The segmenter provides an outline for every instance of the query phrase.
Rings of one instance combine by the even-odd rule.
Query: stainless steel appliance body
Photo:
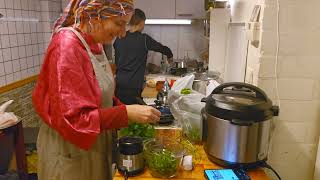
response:
[[[210,80],[214,80],[220,83],[222,83],[222,81],[219,77],[219,75],[218,73],[212,74],[207,73],[209,72],[194,72],[192,73],[187,73],[190,74],[194,74],[195,77],[193,82],[192,89],[196,91],[202,93],[200,94],[206,95],[207,88],[208,84],[209,86]],[[187,75],[186,73],[185,75]]]
[[[230,121],[218,118],[205,113],[204,118],[205,123],[208,127],[204,128],[208,130],[206,134],[203,138],[204,144],[204,148],[208,156],[211,161],[218,162],[223,165],[230,165],[240,163],[242,164],[247,163],[253,163],[267,159],[269,143],[271,121],[267,120],[262,122],[253,123],[252,125],[248,126],[241,126],[232,124]]]
[[[145,165],[144,162],[144,158],[143,153],[138,153],[140,154],[131,155],[127,155],[119,154],[119,158],[118,169],[122,170],[123,171],[134,172],[138,171],[143,170]]]
[[[271,119],[279,114],[279,110],[277,106],[273,106],[271,101],[261,89],[251,85],[243,83],[226,83],[219,86],[213,91],[211,95],[204,99],[206,106],[202,110],[202,133],[203,131],[202,138],[204,144],[204,148],[210,160],[222,166],[235,166],[241,164],[255,164],[267,160],[268,151],[270,136]]]
[[[202,93],[200,94],[206,95],[207,89],[208,84],[209,86],[209,80],[194,80],[192,85],[192,89],[196,91]]]
[[[177,68],[187,68],[187,66],[186,62],[182,60],[183,61],[175,61],[174,63],[174,67]]]

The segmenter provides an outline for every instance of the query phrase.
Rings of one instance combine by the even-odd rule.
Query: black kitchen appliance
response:
[[[157,109],[161,112],[160,119],[158,123],[160,125],[171,125],[174,121],[174,117],[171,112],[170,109],[170,107],[166,105],[163,105],[159,100],[155,100],[155,105],[152,106]]]
[[[124,175],[125,177],[138,175],[144,171],[145,163],[144,164],[143,149],[143,142],[142,138],[138,137],[123,137],[119,139],[118,148],[118,154],[117,167],[120,173]]]
[[[155,104],[153,105],[149,105],[155,108],[161,112],[160,119],[158,123],[160,125],[171,125],[174,121],[175,120],[173,115],[172,114],[168,105],[164,105],[160,100],[154,100]],[[145,105],[147,105],[143,100],[142,98],[138,98],[137,96],[137,100],[138,104]]]

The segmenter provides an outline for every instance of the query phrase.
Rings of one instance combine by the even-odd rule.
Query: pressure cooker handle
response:
[[[268,100],[267,96],[264,91],[257,87],[250,84],[238,82],[231,82],[229,83],[225,83],[220,85],[213,90],[211,94],[218,94],[222,92],[223,92],[224,89],[229,87],[246,88],[254,92],[255,92],[257,98],[260,98],[265,100],[266,101]]]

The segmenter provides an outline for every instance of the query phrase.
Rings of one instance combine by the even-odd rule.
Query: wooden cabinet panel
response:
[[[206,13],[205,10],[204,0],[176,0],[176,18],[179,19],[202,19],[204,18]]]
[[[148,19],[174,19],[175,17],[175,0],[135,0],[135,7],[140,9],[144,11]]]

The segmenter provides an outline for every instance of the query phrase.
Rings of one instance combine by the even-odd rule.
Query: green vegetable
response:
[[[193,166],[196,162],[200,162],[201,160],[201,154],[197,148],[194,144],[195,143],[193,143],[186,139],[183,139],[181,142],[181,143],[186,151],[188,153],[186,154],[192,155],[194,159],[193,164]]]
[[[152,173],[159,177],[169,177],[173,176],[176,172],[178,167],[178,163],[177,159],[173,153],[167,150],[163,149],[163,150],[156,152],[151,152],[151,153],[146,156],[148,156],[147,160],[148,166],[150,169]]]
[[[193,142],[199,142],[200,140],[200,130],[197,128],[192,128],[188,130],[187,130],[186,134],[187,138]]]
[[[149,124],[132,123],[126,128],[122,128],[119,133],[120,138],[121,137],[126,136],[136,136],[144,138],[151,138],[155,137],[155,130],[153,126]]]
[[[183,88],[185,89],[182,89],[180,93],[185,95],[190,94],[192,90],[188,88]]]

